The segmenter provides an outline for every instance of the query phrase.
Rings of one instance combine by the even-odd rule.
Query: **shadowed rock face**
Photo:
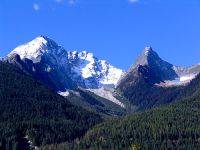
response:
[[[40,63],[33,63],[33,61],[28,59],[23,59],[22,61],[18,54],[14,54],[6,60],[8,62],[15,65],[17,67],[21,69],[22,71],[31,76],[35,79],[46,85],[50,88],[56,91],[64,91],[67,89],[72,89],[76,88],[76,86],[72,81],[68,75],[69,74],[69,70],[65,68],[59,67],[61,66],[56,66],[48,62],[48,63],[42,58]]]
[[[142,109],[150,108],[158,105],[168,103],[172,101],[179,91],[174,89],[182,88],[179,85],[185,85],[189,83],[200,71],[200,65],[195,65],[191,67],[178,67],[171,64],[161,59],[155,51],[153,51],[151,47],[146,47],[136,61],[130,68],[125,75],[121,78],[119,82],[116,90],[128,99],[134,104],[138,106]],[[163,97],[159,95],[163,94]]]
[[[50,88],[56,91],[64,91],[67,89],[71,89],[76,88],[76,84],[74,84],[69,76],[70,72],[70,68],[68,64],[68,54],[63,48],[59,46],[52,40],[46,37],[42,36],[41,36],[28,43],[18,47],[11,52],[8,56],[5,61],[7,61],[12,64],[13,64],[35,79],[41,82],[46,85]]]
[[[153,84],[158,82],[168,80],[172,80],[176,78],[178,76],[173,67],[173,65],[161,59],[155,51],[153,51],[151,47],[148,47],[144,49],[144,50],[131,69],[131,70],[137,68],[138,68],[138,71],[143,74],[143,73],[141,70],[142,67],[146,68],[149,71],[147,71],[151,77],[149,78],[153,80],[151,81],[150,79],[149,82]],[[146,73],[144,71],[144,76],[147,77]]]
[[[146,47],[142,53],[138,58],[136,61],[128,71],[126,75],[119,81],[118,88],[120,88],[127,84],[126,83],[126,82],[130,82],[131,78],[133,80],[139,80],[140,77],[144,78],[144,79],[147,83],[154,84],[162,82],[166,80],[173,80],[179,76],[177,74],[173,67],[173,65],[167,62],[162,60],[155,51],[153,51],[151,47]],[[135,84],[131,85],[134,86],[134,85]]]
[[[130,82],[130,78],[132,78],[132,80],[138,80],[138,76],[139,76],[143,77],[146,82],[153,85],[156,84],[162,83],[166,83],[166,81],[172,81],[178,78],[186,77],[187,79],[187,76],[191,76],[191,79],[186,81],[187,82],[188,82],[196,76],[200,71],[200,66],[199,64],[191,66],[192,67],[179,67],[171,64],[161,59],[155,51],[153,51],[151,47],[146,47],[144,50],[133,65],[131,67],[124,76],[118,83],[118,88],[120,88],[124,85],[125,85],[127,81]],[[176,85],[175,83],[172,85]]]

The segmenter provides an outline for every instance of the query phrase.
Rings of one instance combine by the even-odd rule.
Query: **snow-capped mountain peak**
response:
[[[53,84],[56,84],[56,89],[58,89],[61,91],[66,88],[67,90],[67,83],[63,83],[69,79],[70,79],[78,86],[84,88],[96,88],[108,86],[115,87],[119,79],[123,73],[123,71],[111,65],[105,60],[100,60],[94,56],[94,54],[87,51],[78,52],[76,51],[68,52],[60,46],[55,42],[49,38],[44,36],[39,36],[35,38],[35,39],[16,48],[8,55],[8,60],[12,56],[19,55],[22,61],[31,60],[33,64],[38,66],[38,68],[31,66],[32,70],[36,70],[35,73],[38,72],[38,74],[44,74],[49,73],[48,75],[51,79]],[[56,83],[52,80],[59,80],[59,83]],[[62,85],[66,85],[61,89],[58,87]],[[60,77],[57,77],[58,73]],[[52,74],[56,74],[54,75],[51,77]],[[56,77],[59,79],[54,79]]]
[[[14,49],[10,54],[17,53],[21,58],[22,59],[26,58],[33,59],[31,58],[36,58],[40,55],[46,51],[46,49],[44,48],[47,44],[48,42],[45,37],[41,36],[39,36],[33,40]]]
[[[62,91],[67,89],[76,87],[76,86],[72,81],[69,76],[70,72],[70,69],[68,59],[68,54],[65,49],[60,46],[55,42],[49,38],[44,36],[39,36],[37,37],[31,41],[15,48],[7,57],[7,61],[16,65],[30,75],[32,75],[35,79],[40,80],[40,81],[56,91],[58,90]],[[17,58],[19,59],[14,59]]]
[[[72,66],[72,73],[74,74],[73,78],[76,82],[77,78],[82,78],[84,81],[85,86],[88,88],[98,88],[104,86],[110,86],[115,87],[119,79],[123,73],[124,72],[120,69],[118,69],[111,65],[106,61],[104,60],[100,60],[93,55],[95,54],[85,51],[79,52],[79,53],[76,51],[72,52],[68,52],[69,63],[70,62]]]
[[[8,57],[13,54],[18,54],[22,60],[26,58],[31,60],[35,63],[39,62],[41,61],[41,57],[44,56],[48,57],[52,60],[54,64],[58,62],[62,62],[65,63],[65,59],[67,58],[67,53],[64,49],[51,39],[47,37],[43,36],[38,36],[33,40],[20,46],[19,46],[12,51],[8,56]],[[64,58],[63,60],[63,55],[65,55]],[[60,58],[61,60],[59,60]],[[61,58],[62,56],[62,59]]]

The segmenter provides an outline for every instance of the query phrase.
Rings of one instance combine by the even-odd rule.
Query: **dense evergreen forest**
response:
[[[90,112],[78,107],[72,105],[67,99],[60,96],[38,82],[33,80],[28,76],[25,75],[15,68],[7,64],[0,62],[0,150],[19,150],[28,149],[32,145],[36,146],[40,146],[48,144],[59,143],[68,141],[68,142],[72,141],[77,138],[83,136],[88,129],[94,125],[101,122],[102,120],[100,116]],[[33,143],[28,142],[29,140]]]
[[[200,148],[200,75],[192,81],[189,85],[184,88],[174,88],[168,93],[160,91],[160,95],[157,95],[156,99],[170,95],[170,93],[176,93],[170,97],[175,103],[125,117],[126,118],[116,119],[101,123],[103,121],[100,116],[75,106],[70,103],[68,98],[64,98],[55,93],[31,78],[31,77],[25,75],[19,70],[7,64],[0,62],[0,145],[0,149],[5,150],[9,149],[18,150],[23,150],[30,149],[30,146],[38,146],[42,150],[74,150],[100,149],[111,150],[120,150],[159,149],[190,149],[194,150]]]
[[[173,104],[150,110],[123,118],[124,119],[117,119],[97,125],[92,129],[88,131],[84,137],[71,143],[64,143],[60,145],[51,145],[41,148],[42,150],[51,149],[49,148],[62,150],[75,149],[79,150],[88,149],[123,150],[121,149],[133,150],[146,149],[158,150],[165,149],[198,150],[200,147],[200,81],[200,76],[192,81],[190,85],[185,88],[183,92],[180,100]]]
[[[137,78],[135,76],[134,78],[134,74],[130,74],[132,75],[128,78],[127,78],[126,82],[122,83],[118,86],[116,91],[128,99],[132,104],[137,106],[138,107],[138,111],[144,111],[144,110],[153,108],[158,107],[162,105],[168,104],[172,102],[181,94],[183,89],[185,89],[181,86],[177,86],[167,87],[158,86],[154,84],[152,84],[146,81],[146,77],[140,74]],[[136,78],[136,81],[131,81],[135,78]]]

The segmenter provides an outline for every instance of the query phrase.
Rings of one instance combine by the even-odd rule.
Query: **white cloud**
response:
[[[33,4],[33,8],[36,12],[37,11],[40,9],[40,6],[36,3]]]
[[[139,2],[139,0],[129,0],[130,3],[135,3]]]

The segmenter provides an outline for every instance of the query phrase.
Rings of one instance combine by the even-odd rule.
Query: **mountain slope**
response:
[[[138,80],[134,77],[141,76],[145,79],[146,83],[147,82],[154,85],[155,84],[165,84],[165,86],[170,86],[180,84],[188,83],[193,79],[194,79],[196,75],[200,72],[200,66],[199,64],[191,66],[192,67],[179,67],[171,64],[161,59],[157,53],[150,47],[146,47],[136,61],[127,72],[124,76],[119,82],[119,86],[120,88],[120,84],[124,84],[125,82],[131,78]],[[170,82],[171,80],[171,85],[166,85]]]
[[[116,91],[120,93],[128,99],[135,105],[139,107],[139,110],[142,110],[150,108],[159,106],[163,104],[169,103],[176,99],[176,98],[181,92],[184,87],[182,86],[188,84],[200,71],[199,64],[192,67],[178,67],[171,64],[167,62],[162,60],[155,51],[153,51],[151,47],[146,47],[135,63],[133,65],[122,78],[119,82]]]
[[[18,47],[11,52],[5,60],[10,63],[13,64],[35,79],[57,92],[65,95],[71,90],[77,90],[79,87],[90,90],[104,98],[109,100],[123,107],[125,106],[122,101],[117,99],[113,96],[113,92],[109,92],[105,91],[99,92],[101,88],[116,88],[115,94],[116,93],[129,100],[133,106],[135,111],[139,111],[155,107],[172,102],[181,94],[183,87],[188,84],[200,71],[200,63],[191,67],[179,67],[171,64],[161,59],[155,51],[150,47],[146,47],[133,65],[126,73],[120,69],[115,68],[106,61],[97,59],[93,54],[85,51],[79,53],[75,51],[73,52],[67,52],[52,40],[44,36],[40,36],[30,42]],[[89,102],[86,106],[90,106]],[[105,95],[111,95],[106,97]]]
[[[79,53],[75,51],[73,52],[68,52],[60,46],[55,42],[49,38],[44,36],[39,36],[33,40],[14,49],[4,60],[5,61],[17,67],[21,70],[26,74],[32,77],[36,80],[47,86],[51,89],[63,96],[67,97],[70,90],[74,90],[78,94],[73,94],[73,100],[70,99],[73,104],[84,108],[91,111],[96,112],[107,118],[113,117],[120,116],[127,114],[127,110],[120,107],[125,106],[119,100],[113,101],[108,100],[104,97],[100,97],[88,91],[79,90],[80,88],[89,89],[87,90],[97,89],[105,87],[114,88],[123,72],[123,71],[114,67],[104,60],[100,60],[91,53],[84,51]],[[90,104],[91,99],[96,102],[97,102],[95,106]],[[88,94],[90,96],[83,97]],[[114,103],[117,102],[118,106]],[[111,91],[109,94],[112,95]],[[101,104],[103,100],[103,105]]]
[[[87,88],[98,88],[106,86],[115,87],[119,79],[123,73],[123,71],[114,67],[104,60],[100,60],[96,58],[93,54],[85,51],[79,53],[75,51],[73,52],[68,52],[60,46],[55,42],[49,38],[44,36],[39,36],[33,40],[14,49],[6,58],[8,62],[16,65],[31,75],[36,79],[47,85],[51,88],[58,92],[59,91],[64,92],[69,89],[74,89],[78,87]]]
[[[114,149],[118,150],[123,149],[184,149],[198,149],[200,146],[200,117],[200,74],[185,90],[189,90],[187,95],[191,96],[185,96],[180,100],[176,103],[168,106],[162,107],[156,109],[150,110],[120,119],[100,124],[96,126],[92,129],[88,131],[86,135],[79,141],[77,141],[72,144],[67,144],[59,145],[64,149]],[[59,149],[59,146],[56,147]]]
[[[130,108],[128,108],[132,105],[126,101],[122,99],[119,100],[123,101],[123,104],[120,102],[123,106],[126,105],[126,108],[125,108],[120,105],[113,102],[109,100],[105,97],[99,96],[95,93],[92,92],[85,89],[78,89],[75,91],[71,91],[69,95],[67,97],[71,103],[77,106],[81,107],[85,109],[96,113],[100,115],[104,118],[106,119],[117,118],[122,117],[132,112]],[[78,100],[77,98],[78,96]]]
[[[71,67],[72,75],[72,80],[75,81],[79,80],[81,78],[83,83],[78,84],[78,85],[82,85],[82,87],[89,88],[93,88],[110,87],[114,87],[116,86],[119,79],[122,76],[123,72],[121,69],[116,68],[108,63],[108,62],[104,60],[100,60],[93,55],[93,54],[86,51],[81,52],[79,53],[76,51],[72,52],[68,52],[68,56]]]
[[[67,89],[75,88],[76,84],[72,81],[69,75],[70,73],[70,68],[68,62],[68,54],[65,50],[52,40],[48,38],[43,36],[40,36],[35,39],[25,44],[20,46],[15,49],[8,55],[7,60],[10,64],[11,63],[15,65],[30,75],[35,79],[40,81],[52,89],[56,91],[64,91]]]
[[[28,76],[22,73],[22,71],[8,64],[0,62],[0,128],[0,149],[25,149],[25,144],[26,146],[29,139],[34,146],[39,146],[48,144],[57,143],[68,141],[71,141],[78,137],[82,136],[91,126],[102,121],[101,117],[93,113],[87,111],[79,107],[76,107],[71,104],[68,99],[60,96],[39,83]],[[75,99],[79,97],[74,97]]]

